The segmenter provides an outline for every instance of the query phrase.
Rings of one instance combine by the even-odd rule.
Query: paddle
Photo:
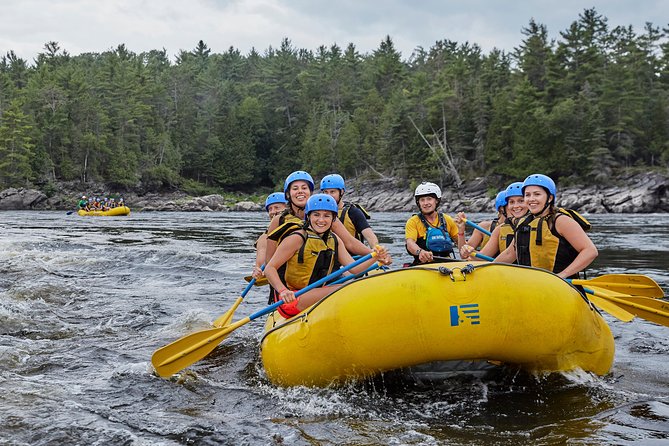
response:
[[[372,265],[366,269],[362,272],[354,275],[350,275],[342,277],[339,279],[327,285],[334,285],[344,283],[350,280],[359,278],[370,272],[374,270],[382,267],[382,264],[377,262]]]
[[[606,312],[622,321],[627,322],[631,321],[635,315],[613,303],[608,302],[601,291],[596,291],[592,289],[583,287],[584,291],[592,296],[590,300],[596,305]],[[588,285],[596,279],[588,280],[573,280],[567,279],[568,282],[577,285]],[[489,261],[493,261],[493,258],[473,251],[472,255],[479,258]]]
[[[491,236],[491,232],[487,230],[475,223],[465,219],[465,223],[470,226],[489,236]]]
[[[268,285],[269,283],[265,276],[255,280],[255,286],[259,286],[257,287]],[[251,282],[252,279],[253,281],[253,276],[249,275],[244,277],[245,282]]]
[[[617,293],[606,290],[608,294],[628,302],[637,304],[657,310],[669,313],[669,302],[661,299],[656,299],[639,296],[633,296]],[[593,289],[597,289],[594,286]]]
[[[494,258],[480,253],[478,252],[472,252],[472,254],[473,256],[490,262],[494,261]]]
[[[256,280],[255,285],[256,286],[258,287],[268,285],[269,283],[266,277],[262,277]],[[254,278],[250,275],[244,277],[245,282],[249,282]],[[360,258],[362,256],[358,255],[356,255],[351,257],[355,260],[356,260]]]
[[[228,326],[200,331],[186,336],[155,351],[152,357],[152,363],[157,373],[162,377],[170,376],[200,360],[206,356],[218,346],[231,332],[253,320],[270,313],[283,304],[283,299]],[[296,298],[310,290],[318,287],[376,256],[376,252],[373,252],[319,280],[295,293]]]
[[[70,215],[74,213],[75,212],[77,211],[71,211],[73,210],[69,211],[65,214],[68,215]]]
[[[595,305],[604,311],[624,322],[629,322],[634,318],[634,314],[631,313],[617,305],[608,301],[602,292],[591,289],[590,288],[582,287],[587,294],[591,295],[589,299]]]
[[[595,278],[586,280],[574,280],[574,284],[583,285],[595,286],[620,293],[656,298],[660,298],[664,297],[664,291],[654,280],[647,276],[639,274],[605,274]]]
[[[600,288],[594,285],[590,285],[592,289],[601,291],[610,296],[647,307],[669,313],[669,302],[665,300],[661,299],[630,295],[613,291],[606,289]]]
[[[574,279],[568,281],[576,285],[580,285],[601,288],[626,295],[632,294],[639,296],[658,298],[664,297],[664,291],[654,280],[647,276],[639,274],[605,274],[592,279]],[[473,252],[472,255],[487,261],[493,261],[493,258],[477,252]]]
[[[242,292],[240,297],[238,297],[232,307],[225,313],[216,319],[213,323],[213,327],[223,327],[230,324],[232,320],[234,313],[256,281],[254,277]],[[263,264],[260,269],[264,271],[265,265]]]
[[[464,260],[452,258],[451,257],[447,257],[433,256],[433,260],[441,262],[459,262]]]
[[[669,312],[658,309],[652,308],[649,306],[634,302],[628,301],[626,297],[625,299],[618,297],[606,291],[599,290],[595,293],[601,298],[611,302],[632,314],[660,325],[669,326]],[[586,292],[592,291],[594,294],[594,290],[586,289]],[[633,298],[635,296],[628,296]],[[644,298],[650,300],[652,299],[646,298]]]

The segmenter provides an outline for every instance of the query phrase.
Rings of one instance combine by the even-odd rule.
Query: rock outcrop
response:
[[[652,172],[635,174],[616,178],[612,185],[563,186],[558,184],[558,205],[588,213],[638,213],[669,212],[669,173]],[[182,192],[174,192],[169,194],[143,194],[128,193],[124,195],[125,201],[133,211],[176,211],[199,212],[235,211],[263,211],[263,205],[249,200],[235,201],[217,194],[195,197],[191,197]],[[406,180],[384,179],[347,180],[347,189],[345,200],[359,203],[370,211],[384,211],[415,212],[416,207],[413,195],[413,187]],[[448,212],[492,212],[494,197],[498,190],[500,181],[496,178],[478,178],[463,184],[460,188],[443,187],[442,208]],[[39,190],[10,188],[0,192],[0,210],[57,209],[72,209],[75,205],[81,185],[64,184],[63,190],[49,198]],[[102,185],[97,185],[89,190],[101,196],[106,196]]]
[[[611,186],[590,185],[579,187],[572,186],[561,189],[559,183],[557,202],[559,206],[575,209],[587,213],[638,213],[669,212],[669,176],[656,173],[643,173],[620,178],[617,185]],[[360,204],[372,211],[396,211],[409,212],[417,210],[412,192],[408,185],[389,179],[363,182],[351,181],[351,186],[347,185],[346,199]],[[460,189],[443,188],[442,207],[450,212],[462,211],[471,212],[488,212],[492,210],[497,187],[482,177],[463,185]]]
[[[564,207],[574,208],[581,211],[593,213],[638,213],[669,212],[669,177],[656,173],[647,173],[621,178],[618,186],[604,187],[596,185],[580,188],[569,187],[559,194],[559,204]]]
[[[47,196],[39,190],[19,188],[20,189],[10,188],[0,192],[0,210],[29,210],[38,208],[41,203],[47,201]]]

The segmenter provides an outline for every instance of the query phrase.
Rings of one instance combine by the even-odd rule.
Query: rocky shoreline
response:
[[[669,212],[669,171],[665,173],[652,172],[635,174],[617,178],[613,185],[603,186],[597,184],[578,187],[566,187],[558,190],[558,204],[585,213],[656,213]],[[155,211],[219,212],[230,211],[263,211],[262,204],[247,200],[234,201],[217,194],[198,197],[192,197],[182,192],[163,194],[139,194],[130,192],[123,195],[126,202],[132,210],[144,212]],[[411,212],[415,210],[413,189],[408,182],[389,178],[372,180],[348,180],[345,200],[357,202],[370,211],[392,211]],[[36,189],[12,188],[0,192],[0,210],[70,210],[74,208],[80,187],[73,184],[64,184],[56,191],[51,191],[49,196],[44,192]],[[484,177],[468,182],[458,189],[444,188],[442,200],[444,211],[486,212],[492,211],[492,204],[497,187]]]

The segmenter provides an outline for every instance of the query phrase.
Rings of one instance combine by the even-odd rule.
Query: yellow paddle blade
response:
[[[665,300],[640,296],[633,296],[628,294],[612,291],[607,289],[599,288],[599,286],[589,285],[591,289],[604,294],[632,303],[638,304],[669,313],[669,302]]]
[[[648,301],[660,302],[661,307],[665,306],[669,307],[669,303],[663,301],[635,296],[617,296],[609,291],[593,290],[600,297],[616,305],[637,316],[660,325],[669,326],[669,312],[662,309],[658,309],[647,305]],[[642,303],[637,302],[641,299],[646,299],[641,301]]]
[[[225,313],[219,317],[213,322],[213,326],[218,328],[227,326],[231,323],[234,313],[239,306],[243,300],[243,297],[239,296],[236,300],[232,307]]]
[[[594,286],[621,293],[656,298],[660,298],[664,297],[664,292],[660,286],[651,278],[647,276],[639,274],[606,274],[595,278],[586,280],[573,280],[574,284],[586,286]]]
[[[602,310],[620,320],[624,322],[629,322],[634,319],[634,314],[629,312],[615,304],[608,301],[601,297],[596,294],[591,294],[587,297],[593,304]]]
[[[264,286],[269,284],[267,278],[263,276],[258,279],[257,278],[254,284],[254,286]],[[245,276],[244,279],[246,282],[250,282],[253,278],[250,274],[249,276]]]
[[[618,298],[630,303],[641,305],[657,310],[669,313],[669,302],[661,299],[656,299],[639,296],[616,295],[614,296]]]
[[[157,373],[162,377],[168,377],[200,360],[206,356],[212,351],[233,331],[245,324],[250,322],[250,318],[247,317],[226,327],[209,329],[190,334],[163,347],[155,351],[152,357],[152,363]]]

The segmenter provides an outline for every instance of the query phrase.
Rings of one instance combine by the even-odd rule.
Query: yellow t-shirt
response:
[[[415,242],[420,238],[426,239],[427,230],[425,226],[418,215],[414,215],[406,222],[405,229],[405,239],[412,238]],[[446,225],[446,229],[452,240],[457,246],[458,236],[458,227],[452,218],[446,214],[442,214]],[[429,224],[437,228],[440,222],[437,214],[433,222],[426,218]]]

